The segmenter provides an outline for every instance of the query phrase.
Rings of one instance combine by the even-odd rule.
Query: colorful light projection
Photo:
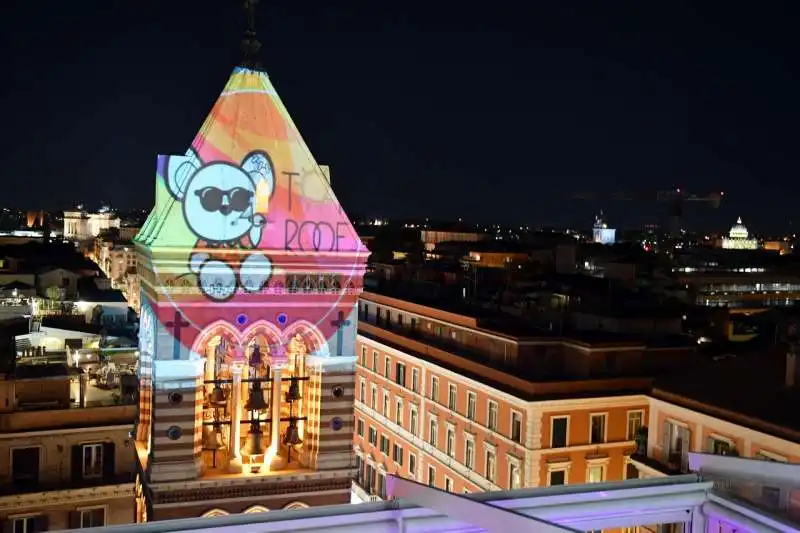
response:
[[[137,242],[151,250],[153,277],[142,280],[158,293],[161,304],[151,305],[164,329],[176,339],[173,354],[158,353],[158,357],[179,359],[209,325],[222,321],[241,332],[263,321],[286,331],[298,323],[329,341],[331,356],[351,354],[355,333],[355,306],[368,254],[330,187],[328,178],[312,156],[265,73],[245,68],[236,68],[185,156],[158,156],[156,206],[137,237]]]

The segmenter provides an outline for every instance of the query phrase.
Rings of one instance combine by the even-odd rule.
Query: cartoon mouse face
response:
[[[215,163],[199,169],[188,183],[183,205],[184,216],[189,226],[201,239],[212,242],[228,242],[240,239],[253,227],[253,221],[255,198],[255,184],[252,178],[237,167],[222,163]]]
[[[249,233],[253,247],[259,242],[264,222],[264,216],[255,213],[256,191],[257,181],[266,180],[269,194],[274,190],[274,175],[271,162],[265,152],[253,152],[246,157],[240,167],[226,162],[216,162],[204,165],[194,153],[190,152],[186,158],[171,158],[167,173],[167,180],[170,191],[175,198],[182,202],[185,220],[192,231],[202,240],[214,243],[225,243],[237,241]]]

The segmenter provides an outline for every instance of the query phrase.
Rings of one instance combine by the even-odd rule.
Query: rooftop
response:
[[[743,423],[743,417],[747,417],[746,424],[763,432],[800,443],[800,419],[797,415],[800,410],[800,383],[791,388],[785,387],[786,356],[779,350],[773,353],[763,351],[754,353],[698,359],[678,377],[656,379],[652,393],[654,397],[676,403],[734,423]]]

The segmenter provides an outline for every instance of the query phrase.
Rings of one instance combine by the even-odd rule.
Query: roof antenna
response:
[[[255,26],[256,20],[256,6],[259,0],[243,0],[243,5],[246,15],[246,29],[241,44],[244,57],[241,66],[259,71],[262,67],[258,59],[258,53],[261,47],[261,42],[257,39]]]

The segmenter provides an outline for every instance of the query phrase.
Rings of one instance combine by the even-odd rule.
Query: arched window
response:
[[[269,511],[269,509],[265,507],[258,505],[256,505],[246,509],[243,514],[249,514],[267,512]]]
[[[223,516],[227,516],[230,514],[226,511],[221,509],[213,509],[209,511],[208,511],[201,516],[203,518],[210,518]]]
[[[285,506],[284,509],[286,510],[305,509],[310,507],[308,505],[304,503],[299,501],[295,501]]]

